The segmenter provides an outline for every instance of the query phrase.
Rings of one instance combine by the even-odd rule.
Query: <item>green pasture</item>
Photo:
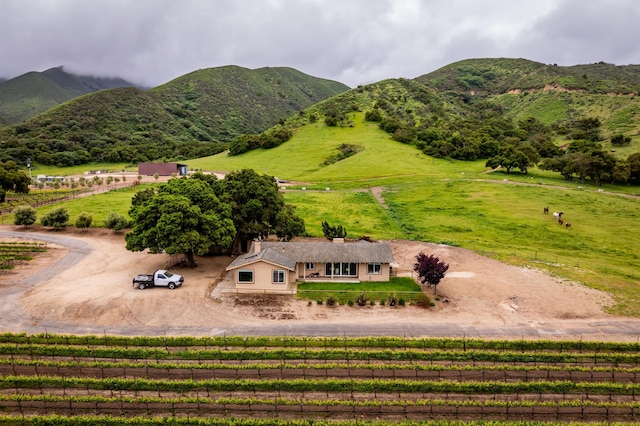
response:
[[[318,187],[331,187],[358,182],[359,187],[369,187],[373,182],[387,180],[392,178],[420,176],[434,178],[445,178],[455,176],[469,168],[469,164],[461,161],[438,160],[424,155],[413,146],[394,141],[374,123],[365,122],[361,113],[353,113],[354,126],[345,128],[327,126],[323,123],[309,124],[297,130],[295,136],[288,142],[272,149],[262,149],[248,152],[238,156],[229,156],[226,152],[213,156],[184,162],[192,169],[227,171],[248,168],[284,179],[310,183]],[[351,157],[328,166],[321,165],[342,144],[353,144],[361,146],[365,149]]]
[[[296,297],[302,299],[315,301],[320,300],[325,300],[330,295],[335,296],[340,304],[347,304],[348,300],[354,301],[359,294],[364,293],[368,300],[373,300],[378,303],[382,300],[386,300],[390,295],[394,294],[399,298],[403,298],[408,304],[417,296],[423,293],[421,288],[412,278],[402,277],[392,277],[389,282],[362,282],[358,283],[320,282],[307,282],[298,284]]]
[[[285,197],[286,201],[296,206],[296,213],[304,219],[307,234],[314,236],[323,236],[321,221],[326,221],[330,224],[342,224],[346,229],[349,236],[355,237],[368,236],[375,239],[384,239],[399,229],[383,208],[376,200],[370,191],[300,191],[285,191]]]
[[[131,201],[136,192],[140,191],[153,184],[143,184],[136,186],[132,186],[95,194],[95,195],[81,197],[52,204],[36,208],[37,219],[35,224],[39,224],[42,217],[52,210],[61,207],[66,209],[69,213],[69,225],[73,226],[76,220],[81,213],[86,212],[93,216],[92,227],[102,227],[104,221],[110,212],[114,212],[123,215],[128,218],[128,211],[131,206]],[[0,217],[3,224],[13,224],[13,215],[4,215]]]
[[[611,293],[616,301],[610,312],[640,316],[640,187],[607,185],[601,187],[564,180],[556,173],[531,168],[528,174],[495,172],[488,173],[483,161],[466,162],[431,158],[421,153],[414,147],[393,141],[374,124],[363,121],[361,113],[353,115],[353,127],[339,128],[317,123],[301,127],[290,141],[274,149],[253,151],[232,158],[226,154],[186,161],[191,169],[226,171],[248,168],[292,181],[292,186],[284,190],[286,200],[297,207],[297,213],[305,220],[307,236],[322,237],[321,221],[344,225],[351,239],[367,235],[375,239],[407,239],[455,245],[513,264],[544,269],[560,277],[574,280]],[[110,211],[127,214],[133,194],[142,187],[135,187],[56,204],[69,209],[72,223],[82,211],[94,214],[94,226],[100,226]],[[340,143],[359,144],[365,148],[362,152],[329,166],[320,166]],[[569,229],[559,226],[550,215],[542,214],[543,206],[565,213],[564,219],[573,224]],[[379,204],[371,191],[381,186],[386,208]],[[55,206],[38,208],[38,218]],[[2,216],[3,223],[12,223],[12,218]],[[65,174],[53,170],[48,174]]]
[[[544,269],[559,276],[583,282],[592,287],[610,292],[618,304],[610,310],[618,314],[640,315],[640,229],[637,225],[640,213],[640,200],[617,195],[574,189],[504,184],[497,182],[481,182],[466,180],[457,181],[404,183],[385,187],[384,198],[389,210],[383,212],[392,223],[388,228],[377,228],[374,237],[384,239],[407,239],[447,244],[466,248],[514,264]],[[348,228],[355,218],[351,214],[339,221],[330,194],[317,192],[313,217],[335,217],[337,223],[345,224],[350,236],[356,238],[360,235]],[[563,211],[565,220],[571,222],[571,227],[560,226],[553,218],[552,211]],[[312,222],[307,229],[309,234],[321,237],[321,233]],[[295,204],[298,199],[289,191],[287,200]],[[543,215],[543,206],[549,206],[551,214]],[[371,203],[362,198],[364,208]]]
[[[592,184],[566,181],[557,173],[533,168],[526,174],[514,172],[508,174],[501,171],[490,173],[485,160],[467,161],[434,158],[423,154],[416,147],[395,141],[386,133],[380,130],[377,124],[364,121],[362,113],[352,113],[353,126],[344,128],[327,126],[323,123],[308,124],[298,129],[291,140],[275,148],[250,151],[238,156],[229,156],[226,152],[213,156],[184,161],[192,169],[227,172],[249,167],[260,173],[268,174],[294,183],[293,189],[300,189],[304,186],[307,190],[344,189],[362,189],[420,181],[472,179],[517,182],[532,184],[552,185],[573,188],[597,189]],[[362,146],[364,150],[346,159],[328,166],[321,165],[336,149],[340,144],[354,144]],[[613,185],[604,184],[601,189],[640,195],[640,187]]]

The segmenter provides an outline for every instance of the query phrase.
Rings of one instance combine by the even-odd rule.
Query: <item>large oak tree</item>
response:
[[[233,246],[235,252],[240,252],[240,241],[249,240],[259,236],[267,236],[271,234],[275,234],[282,239],[288,240],[298,235],[302,235],[305,230],[303,221],[295,215],[293,207],[287,207],[283,196],[274,177],[267,175],[261,175],[250,169],[243,169],[228,174],[214,185],[219,198],[231,206],[233,219],[237,233]]]
[[[230,205],[219,200],[210,184],[200,179],[179,178],[171,180],[156,190],[145,190],[134,197],[129,214],[133,221],[132,230],[125,235],[127,251],[140,251],[148,249],[153,253],[165,252],[169,254],[184,253],[188,266],[195,266],[194,256],[206,254],[212,246],[224,248],[230,247],[236,233],[231,214]]]

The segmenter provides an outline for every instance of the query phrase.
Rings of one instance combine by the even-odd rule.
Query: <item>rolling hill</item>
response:
[[[7,123],[17,123],[47,110],[64,102],[82,95],[106,89],[121,87],[133,87],[131,83],[119,78],[111,78],[77,75],[66,72],[63,67],[55,67],[42,72],[30,72],[6,81],[0,82],[0,117]]]
[[[289,68],[265,68],[254,70],[229,66],[196,71],[148,91],[132,88],[104,90],[71,100],[23,122],[0,130],[1,161],[14,160],[21,164],[29,157],[42,164],[71,165],[92,161],[135,162],[163,159],[178,160],[214,154],[226,148],[226,142],[245,132],[261,132],[300,110],[348,89],[344,84],[310,76]]]
[[[208,135],[210,139],[228,142],[240,134],[262,132],[282,120],[316,103],[349,89],[346,85],[334,81],[313,77],[291,68],[263,68],[252,70],[236,66],[225,66],[192,72],[149,91],[156,94],[166,108],[172,115],[189,121]]]
[[[494,158],[499,165],[524,171],[542,158],[555,156],[573,140],[587,140],[623,159],[640,150],[640,100],[636,94],[640,88],[639,65],[618,66],[602,63],[568,67],[541,64],[527,59],[472,59],[460,61],[414,79],[390,79],[349,90],[340,83],[312,77],[290,68],[263,68],[255,70],[229,66],[196,71],[145,92],[138,90],[103,91],[81,99],[76,99],[31,119],[0,131],[1,160],[31,157],[44,164],[72,165],[92,161],[133,162],[162,159],[181,160],[218,153],[229,146],[235,155],[254,149],[273,147],[285,141],[301,127],[319,121],[335,127],[351,127],[350,113],[362,112],[366,120],[383,129],[392,139],[409,145],[430,156],[469,160]],[[358,149],[357,142],[346,144],[330,161],[353,155]],[[630,143],[614,148],[610,142],[613,136],[621,136]],[[507,157],[526,151],[531,161]],[[81,113],[92,109],[100,113],[93,115]],[[252,135],[263,131],[261,138]]]
[[[617,66],[603,62],[592,64],[569,66],[548,65],[524,59],[493,58],[491,59],[469,59],[453,63],[430,73],[417,77],[416,81],[441,91],[449,91],[479,95],[496,95],[511,92],[550,90],[575,91],[592,94],[640,94],[640,65]]]
[[[523,59],[472,59],[460,61],[419,77],[415,81],[442,92],[457,93],[469,102],[485,100],[502,108],[505,118],[518,122],[534,117],[542,123],[558,130],[554,138],[559,146],[568,142],[567,134],[562,133],[562,128],[585,118],[594,118],[600,121],[600,139],[606,149],[615,149],[617,156],[623,158],[634,152],[640,151],[640,89],[640,65],[617,66],[601,62],[593,64],[567,66],[547,65]],[[620,147],[611,147],[610,138],[617,133],[631,138],[631,144]]]

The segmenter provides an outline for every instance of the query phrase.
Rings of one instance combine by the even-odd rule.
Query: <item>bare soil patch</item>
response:
[[[63,235],[87,241],[93,248],[92,253],[72,268],[50,278],[45,282],[27,291],[19,300],[22,309],[37,321],[45,319],[75,324],[89,324],[103,326],[127,326],[218,327],[266,324],[275,322],[297,324],[316,322],[337,323],[391,323],[435,321],[477,326],[496,327],[527,324],[537,328],[569,319],[600,319],[613,318],[601,309],[613,300],[605,293],[551,276],[539,270],[510,266],[467,250],[449,246],[401,240],[391,241],[399,275],[411,276],[415,256],[421,251],[435,255],[451,265],[448,274],[438,287],[438,294],[441,298],[434,308],[371,306],[361,308],[344,306],[330,307],[285,296],[255,295],[223,295],[212,299],[212,290],[225,276],[225,268],[234,258],[227,256],[199,257],[197,268],[172,267],[181,257],[141,252],[130,252],[125,249],[124,236],[104,229],[93,229],[85,233],[69,228]],[[139,290],[132,286],[132,277],[138,273],[148,273],[167,267],[185,276],[185,286],[172,291],[162,288]],[[19,277],[47,267],[63,256],[66,249],[51,244],[47,253],[2,275],[3,285],[12,285]],[[47,232],[35,227],[32,231]]]

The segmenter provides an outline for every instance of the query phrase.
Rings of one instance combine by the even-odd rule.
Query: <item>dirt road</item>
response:
[[[185,276],[185,286],[173,291],[159,288],[140,291],[131,286],[131,277],[137,273],[148,272],[168,266],[179,259],[168,256],[125,251],[123,235],[106,230],[94,230],[84,233],[71,229],[57,233],[35,228],[26,230],[12,226],[0,226],[0,238],[27,238],[49,242],[49,252],[9,272],[2,272],[0,290],[0,330],[13,332],[136,335],[342,335],[357,336],[368,335],[443,336],[460,337],[574,339],[636,341],[640,333],[640,319],[610,316],[601,309],[613,301],[607,294],[550,276],[534,269],[513,267],[459,248],[409,241],[391,241],[399,273],[410,276],[415,255],[421,251],[437,256],[451,265],[447,275],[438,288],[443,300],[434,308],[425,310],[417,307],[392,308],[387,306],[359,308],[344,306],[331,308],[293,299],[289,296],[235,296],[210,297],[214,286],[225,274],[224,269],[233,258],[225,256],[198,258],[199,267],[192,269],[175,269]]]

